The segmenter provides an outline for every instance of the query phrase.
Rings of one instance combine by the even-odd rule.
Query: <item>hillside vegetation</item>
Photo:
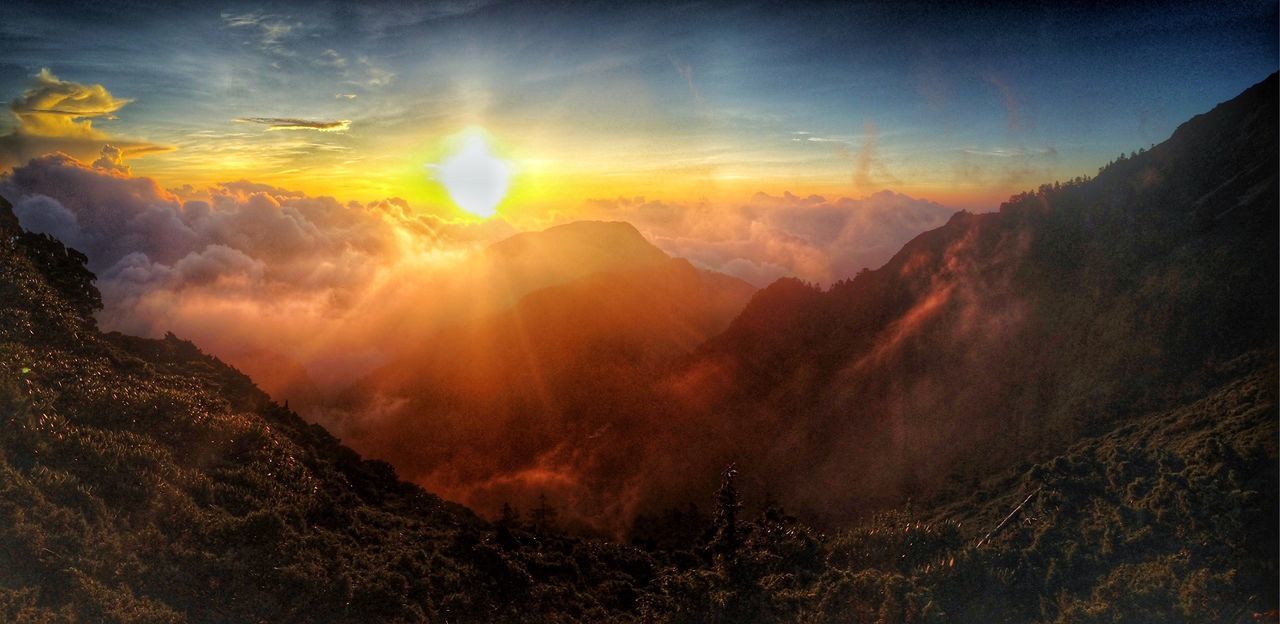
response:
[[[1275,348],[1280,337],[1280,283],[1276,247],[1280,239],[1277,77],[1273,75],[1235,98],[1181,125],[1168,141],[1104,166],[1095,177],[1050,184],[1012,198],[993,214],[958,213],[947,224],[909,241],[886,265],[824,289],[784,279],[758,292],[727,331],[711,340],[660,385],[660,411],[683,414],[689,426],[673,437],[720,440],[710,448],[655,449],[655,455],[702,479],[687,491],[706,489],[723,462],[736,458],[789,506],[837,520],[872,509],[939,495],[958,479],[971,485],[995,472],[1061,453],[1076,439],[1197,399],[1226,379],[1214,372],[1244,353]]]
[[[1277,604],[1277,475],[1276,76],[1186,125],[1167,144],[1108,166],[1097,176],[1014,198],[996,215],[963,215],[912,242],[887,266],[824,292],[789,280],[763,290],[727,331],[681,362],[682,371],[646,409],[667,410],[662,421],[637,420],[645,411],[619,413],[618,430],[640,440],[627,461],[665,463],[652,472],[695,494],[635,521],[630,544],[561,534],[556,500],[506,509],[491,522],[400,479],[388,463],[368,461],[257,389],[250,379],[174,336],[153,340],[99,332],[91,314],[102,305],[83,256],[49,237],[21,231],[8,203],[0,199],[0,622],[1234,622],[1271,619]],[[828,510],[820,530],[766,499],[777,494]],[[535,297],[522,315],[547,313]],[[700,285],[690,266],[673,268]]]
[[[174,336],[151,340],[98,332],[89,313],[100,305],[82,256],[46,236],[20,232],[7,202],[0,200],[0,481],[0,622],[512,621],[597,621],[635,606],[630,596],[607,588],[629,587],[652,570],[650,559],[622,546],[554,538],[509,553],[494,545],[492,527],[467,510],[400,481],[387,463],[364,461],[323,430],[273,402],[241,374]]]

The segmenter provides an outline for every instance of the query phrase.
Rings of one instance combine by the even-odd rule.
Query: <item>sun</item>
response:
[[[496,214],[497,208],[507,193],[511,176],[511,165],[493,154],[486,136],[482,132],[472,131],[462,136],[457,149],[437,164],[426,166],[434,171],[434,178],[444,186],[453,202],[463,211],[482,218],[489,218]]]

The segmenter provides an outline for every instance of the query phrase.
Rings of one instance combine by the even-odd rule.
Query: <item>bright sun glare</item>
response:
[[[507,193],[511,174],[511,167],[491,152],[489,144],[484,135],[477,132],[466,135],[460,143],[460,147],[438,164],[427,166],[435,171],[435,179],[443,184],[454,203],[464,211],[482,218],[487,218],[496,214],[496,208]]]

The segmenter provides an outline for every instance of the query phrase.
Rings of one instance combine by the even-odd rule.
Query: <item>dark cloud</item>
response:
[[[49,234],[57,238],[72,248],[81,249],[85,247],[77,216],[64,207],[56,200],[43,195],[35,194],[24,198],[13,207],[20,224],[29,230]]]

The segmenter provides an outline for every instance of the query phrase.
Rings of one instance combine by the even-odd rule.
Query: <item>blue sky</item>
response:
[[[86,116],[101,139],[175,149],[132,159],[133,170],[173,185],[244,177],[363,201],[396,194],[429,203],[437,199],[420,172],[449,135],[481,126],[526,173],[524,201],[531,203],[639,193],[683,199],[764,191],[860,196],[885,188],[975,208],[1042,182],[1090,173],[1117,154],[1161,141],[1180,123],[1266,77],[1277,68],[1277,4],[1262,3],[1094,5],[1006,3],[971,10],[951,3],[691,4],[517,3],[459,1],[435,3],[10,3],[0,27],[0,98],[22,95],[42,67],[66,83],[101,86],[123,104],[111,118]],[[273,132],[271,123],[243,119],[350,123],[337,132]],[[22,133],[17,118],[6,118],[0,132]]]

